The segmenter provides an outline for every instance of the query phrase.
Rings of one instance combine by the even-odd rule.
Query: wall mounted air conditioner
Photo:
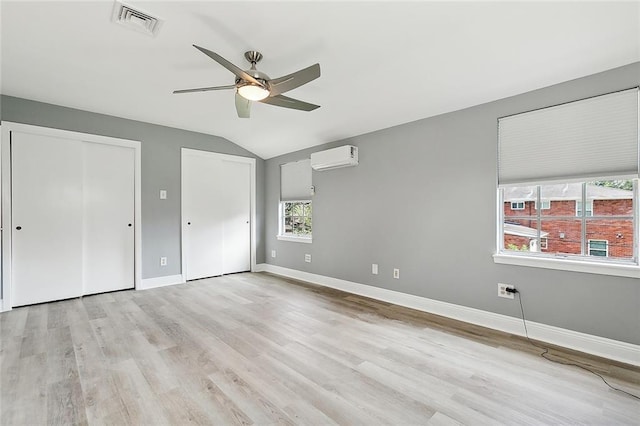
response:
[[[311,166],[314,170],[319,171],[329,170],[342,167],[354,166],[358,165],[358,148],[350,145],[345,145],[343,146],[311,154]]]

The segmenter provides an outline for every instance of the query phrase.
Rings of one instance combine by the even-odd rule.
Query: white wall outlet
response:
[[[506,290],[507,288],[514,289],[515,287],[516,286],[500,283],[498,283],[498,296],[503,298],[514,299],[514,293],[507,292]]]
[[[372,264],[372,274],[377,275],[378,273],[378,264],[374,264],[376,263]]]
[[[276,258],[276,250],[271,250],[271,256],[272,258]]]
[[[311,263],[312,259],[311,261],[311,254],[305,254],[305,262],[310,263]]]
[[[399,279],[400,277],[400,273],[399,269],[395,268],[393,270],[393,278],[395,279]]]
[[[160,190],[160,199],[167,199],[167,190]]]
[[[160,266],[167,266],[167,257],[161,257],[160,260]]]

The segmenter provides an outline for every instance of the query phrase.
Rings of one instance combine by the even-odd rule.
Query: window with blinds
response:
[[[305,159],[300,161],[282,164],[280,168],[280,193],[279,216],[279,232],[278,239],[302,242],[311,242],[312,234],[312,202],[311,200],[313,191],[312,182],[312,170],[309,159]]]
[[[634,88],[498,119],[498,177],[499,203],[498,252],[510,255],[638,265],[637,193],[639,166],[639,101],[638,88]]]

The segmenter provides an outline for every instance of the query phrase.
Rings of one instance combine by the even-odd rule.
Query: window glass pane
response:
[[[540,185],[540,197],[543,204],[543,208],[540,212],[542,216],[561,216],[572,217],[576,216],[576,204],[582,197],[582,183],[564,183],[562,184]],[[549,208],[544,208],[545,203],[548,203]]]
[[[294,203],[286,202],[285,205],[284,210],[284,214],[285,216],[289,216],[292,214],[292,210],[294,205]]]
[[[544,252],[555,254],[562,254],[581,255],[581,220],[577,219],[543,219],[541,222],[541,236],[547,239],[547,247]]]
[[[504,230],[503,243],[504,249],[508,251],[530,251],[532,248],[535,252],[535,242],[531,242],[537,239],[537,222],[535,218],[526,218],[520,219],[506,218],[502,229]]]
[[[311,217],[307,217],[304,219],[303,226],[303,230],[305,234],[311,234],[312,230],[312,222]]]
[[[503,190],[504,204],[503,208],[505,220],[511,216],[536,216],[535,203],[537,196],[537,186],[520,186],[518,187],[505,187]]]
[[[295,203],[293,206],[292,211],[292,215],[296,216],[300,216],[304,215],[304,205],[301,203]]]
[[[608,181],[599,181],[587,183],[587,198],[590,202],[592,207],[592,216],[633,216],[633,182],[630,180],[610,180]],[[587,215],[589,211],[589,204],[587,210]]]
[[[297,235],[302,233],[303,226],[303,222],[300,217],[295,216],[292,218],[293,228],[293,233]]]
[[[616,259],[633,259],[633,219],[589,219],[586,223],[586,237],[588,241],[590,255],[594,256],[606,256]]]

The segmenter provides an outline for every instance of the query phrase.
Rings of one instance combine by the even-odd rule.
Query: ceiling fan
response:
[[[319,77],[320,73],[320,67],[317,63],[294,73],[273,79],[264,73],[256,69],[256,65],[262,58],[262,53],[255,51],[245,52],[244,57],[252,64],[249,70],[243,70],[216,53],[196,45],[192,45],[233,73],[237,77],[233,85],[177,90],[172,93],[176,94],[219,90],[236,89],[235,102],[238,118],[249,118],[251,101],[256,101],[276,106],[306,111],[313,111],[321,106],[284,96],[281,94],[301,86]]]

